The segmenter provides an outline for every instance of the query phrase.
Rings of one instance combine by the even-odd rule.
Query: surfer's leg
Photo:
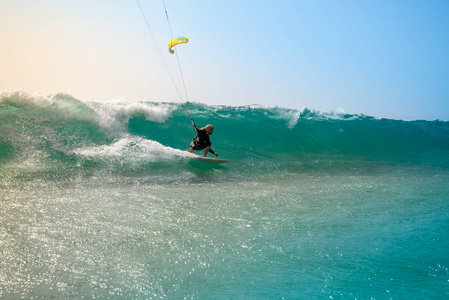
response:
[[[188,152],[192,153],[196,150],[197,146],[194,142],[193,140],[190,144],[190,150],[189,148]]]
[[[205,148],[204,157],[206,157],[211,147],[209,146],[208,146]]]

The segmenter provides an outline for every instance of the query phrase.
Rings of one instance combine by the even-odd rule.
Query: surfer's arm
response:
[[[210,147],[206,147],[205,151],[205,155],[204,156],[206,157],[208,153],[209,152],[210,152],[216,156],[214,157],[218,157],[218,153],[214,152],[211,148],[210,150]]]

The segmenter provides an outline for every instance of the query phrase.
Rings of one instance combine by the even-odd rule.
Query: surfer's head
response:
[[[205,130],[207,134],[212,134],[214,130],[214,126],[210,124],[207,125],[200,130]]]

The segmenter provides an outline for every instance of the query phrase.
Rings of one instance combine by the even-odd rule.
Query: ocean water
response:
[[[408,121],[380,119],[364,115],[352,115],[339,111],[325,112],[256,106],[234,107],[197,104],[113,101],[106,103],[85,103],[65,94],[45,96],[16,91],[0,94],[0,299],[11,299],[448,299],[449,293],[449,123],[442,121]],[[221,166],[190,160],[185,152],[194,133],[184,108],[189,110],[198,125],[213,124],[212,148],[230,162]]]

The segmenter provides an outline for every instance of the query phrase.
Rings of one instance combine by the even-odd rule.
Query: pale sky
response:
[[[174,36],[186,36],[190,43],[175,47],[182,68],[189,100],[214,105],[246,105],[257,104],[298,109],[305,107],[324,111],[341,110],[351,113],[406,120],[425,119],[449,120],[449,1],[355,0],[351,1],[255,0],[165,0]],[[168,42],[172,38],[165,14],[163,0],[139,0],[155,38],[150,33],[136,0],[0,0],[0,90],[21,89],[31,93],[39,92],[43,94],[68,93],[83,101],[105,101],[124,98],[130,101],[150,101],[181,102],[186,100],[176,57],[168,52]],[[168,73],[170,72],[183,97],[179,96]]]

